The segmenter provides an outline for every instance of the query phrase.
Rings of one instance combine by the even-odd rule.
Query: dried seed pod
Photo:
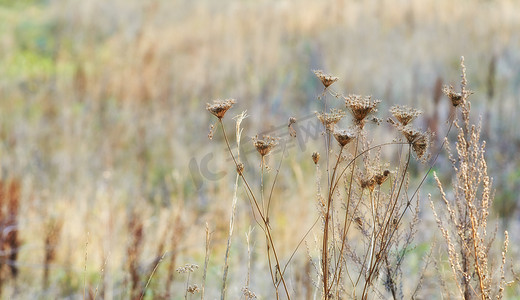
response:
[[[314,163],[317,164],[318,164],[320,158],[320,154],[317,152],[313,152],[312,157]]]
[[[324,74],[323,71],[319,70],[313,70],[314,73],[322,83],[323,84],[325,88],[327,88],[335,82],[338,81],[338,77],[333,76],[329,74]]]
[[[381,185],[387,180],[390,173],[390,171],[389,170],[385,170],[383,173],[375,175],[374,178],[376,184]]]
[[[243,175],[242,174],[244,170],[244,164],[240,162],[237,165],[237,172],[239,175]]]
[[[226,100],[214,100],[212,104],[207,103],[206,105],[206,109],[211,113],[217,117],[217,118],[222,119],[227,111],[237,102],[233,99],[228,99]]]
[[[256,149],[262,157],[263,157],[269,154],[273,147],[274,148],[278,143],[276,142],[277,140],[278,139],[270,136],[266,136],[264,135],[262,140],[258,139],[258,136],[253,137],[253,143]]]
[[[346,107],[350,110],[354,118],[355,123],[362,128],[364,125],[365,119],[369,114],[377,111],[376,107],[382,100],[371,100],[371,96],[365,97],[358,95],[350,95],[345,98],[345,103]]]
[[[463,97],[462,93],[456,92],[453,87],[453,86],[449,85],[451,86],[444,86],[442,90],[445,95],[451,100],[453,106],[456,107],[462,103],[463,101]]]
[[[415,118],[421,114],[422,114],[422,112],[413,108],[411,108],[407,106],[393,106],[390,110],[390,111],[395,118],[401,123],[401,125],[405,126],[415,119]]]
[[[335,130],[334,132],[334,136],[335,138],[341,146],[342,148],[353,140],[355,136],[353,134],[346,130]]]

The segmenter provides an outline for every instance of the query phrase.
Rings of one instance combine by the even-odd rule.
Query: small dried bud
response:
[[[295,117],[291,117],[289,118],[288,127],[292,126],[291,125],[296,123],[296,119]]]
[[[390,173],[390,171],[389,170],[385,170],[382,174],[378,174],[374,176],[374,181],[375,179],[376,184],[381,185],[386,181]]]
[[[312,157],[314,163],[317,164],[318,164],[320,158],[320,154],[317,152],[313,152]]]
[[[364,228],[363,227],[363,223],[360,217],[356,217],[354,220],[357,224],[360,229]]]
[[[326,88],[327,88],[331,85],[338,80],[338,77],[333,76],[328,74],[324,74],[323,71],[319,70],[313,70],[314,73]]]
[[[227,111],[228,110],[237,102],[233,99],[229,99],[225,100],[217,100],[213,101],[213,104],[206,103],[206,109],[211,113],[217,117],[217,118],[222,119]]]
[[[374,176],[371,177],[367,179],[362,179],[361,182],[361,188],[363,189],[367,188],[371,190],[372,192],[375,187],[376,182],[374,178]]]
[[[334,132],[334,136],[335,138],[341,146],[342,148],[353,140],[355,136],[346,130],[337,130],[335,131]]]
[[[240,162],[240,163],[237,164],[237,172],[239,175],[243,175],[242,174],[244,170],[244,164]]]
[[[455,91],[452,85],[448,86],[444,86],[442,91],[451,101],[453,106],[456,107],[462,103],[463,101],[463,97],[462,93],[456,92]]]
[[[255,147],[262,157],[263,157],[269,154],[272,149],[273,148],[277,145],[276,138],[275,138],[268,136],[263,136],[263,140],[258,139],[258,136],[254,136],[256,137],[253,137],[253,143]]]
[[[200,292],[200,290],[197,284],[194,284],[189,286],[188,285],[187,292],[193,294]]]

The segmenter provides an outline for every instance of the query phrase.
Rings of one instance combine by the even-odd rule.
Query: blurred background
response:
[[[460,79],[460,57],[464,55],[475,121],[482,120],[489,168],[495,190],[493,216],[499,219],[499,233],[506,227],[512,232],[519,226],[518,195],[520,191],[519,130],[516,113],[520,105],[520,2],[512,0],[390,0],[260,1],[66,0],[1,0],[0,5],[0,191],[2,242],[0,273],[2,298],[50,298],[71,297],[126,298],[133,294],[134,283],[141,287],[151,278],[146,298],[183,298],[186,276],[174,270],[187,263],[200,265],[191,282],[201,284],[205,253],[206,222],[212,234],[206,289],[207,299],[219,297],[235,173],[219,130],[210,141],[207,136],[216,119],[206,111],[205,104],[215,99],[235,98],[238,102],[228,113],[225,123],[233,132],[233,116],[247,109],[249,116],[243,123],[244,156],[251,147],[249,138],[263,132],[286,134],[288,117],[295,116],[307,130],[305,138],[289,146],[275,191],[277,234],[282,241],[280,252],[286,257],[291,254],[305,230],[316,219],[314,166],[310,158],[311,152],[324,149],[312,117],[322,105],[316,100],[323,88],[311,70],[319,68],[340,78],[333,88],[339,93],[371,95],[383,101],[379,108],[383,120],[392,104],[406,104],[424,111],[423,128],[431,127],[441,139],[445,134],[450,105],[439,89],[445,84],[458,86]],[[253,225],[248,200],[239,193],[235,231],[232,242],[228,287],[230,298],[240,297],[246,271],[247,251],[246,234]],[[260,272],[252,278],[251,289],[269,299],[270,285],[263,256],[253,251],[252,264]],[[306,259],[305,248],[297,253],[291,274],[297,274]],[[518,257],[518,236],[511,235],[511,255]],[[259,167],[259,159],[252,151],[248,163],[252,169]],[[441,156],[437,170],[451,170]],[[252,249],[264,249],[261,233]],[[431,219],[431,210],[423,200],[425,219]],[[278,165],[279,153],[270,158],[271,167]],[[429,178],[424,190],[436,192]],[[433,232],[417,242],[427,243]]]

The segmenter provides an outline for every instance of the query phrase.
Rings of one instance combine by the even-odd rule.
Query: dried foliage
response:
[[[492,258],[495,235],[488,227],[491,207],[493,201],[492,186],[492,181],[488,174],[485,153],[485,142],[481,141],[481,124],[474,125],[470,119],[471,104],[468,98],[471,93],[466,88],[467,81],[465,71],[464,60],[461,60],[462,73],[461,92],[454,92],[453,87],[445,88],[446,94],[455,106],[460,107],[461,113],[461,119],[454,122],[458,132],[454,151],[451,150],[450,143],[446,142],[449,156],[454,173],[451,185],[443,184],[437,175],[434,176],[441,195],[439,200],[430,198],[430,202],[439,228],[446,243],[446,247],[453,280],[459,297],[466,299],[501,299],[504,293],[505,279],[503,271],[505,265],[508,240],[506,231],[505,244],[501,259],[493,262]],[[497,274],[494,270],[498,268],[497,264],[500,264],[501,273]],[[446,186],[450,187],[451,193],[446,191]]]

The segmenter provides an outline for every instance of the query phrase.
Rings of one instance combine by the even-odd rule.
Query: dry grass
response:
[[[82,297],[84,289],[98,298],[129,298],[132,290],[131,270],[136,270],[136,288],[146,299],[184,297],[186,278],[175,272],[179,265],[205,262],[205,223],[210,224],[212,240],[206,276],[201,268],[190,275],[190,285],[204,286],[204,298],[220,297],[236,167],[231,166],[217,125],[213,142],[205,137],[211,114],[202,112],[207,101],[220,97],[235,97],[239,102],[224,117],[227,129],[234,124],[231,117],[247,107],[251,117],[247,119],[242,152],[243,174],[250,178],[253,191],[260,196],[261,174],[257,172],[262,160],[247,137],[265,133],[278,124],[285,129],[289,115],[299,120],[288,127],[301,134],[288,146],[282,166],[277,173],[282,142],[271,151],[265,162],[272,170],[263,175],[265,199],[269,199],[271,183],[278,176],[272,198],[284,201],[270,201],[269,222],[283,267],[308,227],[316,221],[315,168],[319,166],[321,191],[327,208],[328,184],[336,157],[325,149],[322,136],[302,119],[314,111],[330,112],[330,107],[348,109],[329,95],[335,90],[366,95],[383,100],[363,127],[375,128],[372,116],[384,117],[392,104],[420,107],[425,114],[413,124],[421,129],[437,121],[439,131],[445,130],[451,104],[444,97],[434,103],[437,81],[450,86],[458,71],[458,57],[463,53],[470,68],[468,74],[473,90],[473,117],[483,113],[483,138],[488,141],[489,174],[493,174],[496,191],[494,206],[508,229],[517,226],[518,133],[516,123],[519,57],[517,1],[464,1],[455,5],[450,1],[338,1],[312,2],[256,1],[252,2],[170,1],[32,1],[0,1],[0,75],[0,157],[2,182],[20,181],[16,223],[16,279],[4,264],[2,298],[47,298]],[[272,279],[266,257],[265,235],[256,224],[244,191],[239,188],[233,237],[229,249],[228,298],[245,294],[268,298],[275,297]],[[348,231],[369,244],[359,244],[359,253],[372,248],[374,222],[369,195],[377,208],[377,197],[402,179],[408,145],[404,145],[400,165],[393,145],[381,149],[381,160],[396,164],[365,169],[360,159],[354,175],[367,181],[364,190],[354,181],[352,191],[355,203],[360,195],[368,200]],[[313,231],[297,252],[283,277],[291,278],[289,294],[304,298],[317,290],[315,275],[323,273]],[[375,267],[395,275],[398,265],[404,279],[421,269],[420,261],[432,239],[430,210],[421,210],[421,234],[400,264],[395,254]],[[340,241],[345,209],[332,200],[334,220],[330,219],[331,255],[342,251],[331,241]],[[426,169],[414,161],[423,145],[414,139],[415,149],[404,186],[415,187]],[[379,129],[364,136],[357,152],[389,136],[389,130]],[[311,70],[322,69],[336,76],[319,102],[314,99],[325,90]],[[435,274],[425,273],[422,295],[439,294]],[[443,185],[452,172],[442,153],[436,168]],[[137,240],[129,219],[137,211],[143,235]],[[517,257],[518,238],[511,233],[509,255]],[[385,170],[392,171],[380,190],[376,183]],[[132,263],[127,254],[136,240],[138,253]],[[249,239],[250,260],[244,235],[250,226],[256,226]],[[340,289],[333,269],[327,285],[334,283],[334,292]],[[316,167],[310,157],[314,150],[322,154]],[[414,211],[403,216],[404,225],[413,222]],[[430,179],[425,180],[423,191],[434,193]],[[359,136],[342,150],[347,157]],[[339,151],[337,140],[330,138],[332,150]],[[446,260],[439,260],[439,269],[450,268]],[[336,256],[330,266],[345,263]],[[252,278],[244,285],[248,268]],[[340,197],[348,191],[339,185]],[[345,245],[343,252],[356,253]],[[351,178],[352,168],[342,176]],[[373,149],[370,160],[377,158]],[[331,165],[327,175],[326,161]]]

